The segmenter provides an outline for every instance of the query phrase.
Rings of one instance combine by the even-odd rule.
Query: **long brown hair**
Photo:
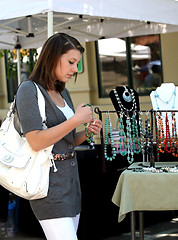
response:
[[[29,78],[31,80],[37,83],[39,83],[47,90],[56,90],[61,92],[64,88],[66,83],[60,82],[60,80],[56,79],[55,72],[56,66],[59,59],[63,54],[67,53],[70,49],[75,49],[79,50],[82,54],[84,52],[84,48],[81,45],[77,39],[64,33],[57,33],[47,39],[42,48],[41,52],[33,70]],[[74,77],[77,77],[77,73],[76,76]]]

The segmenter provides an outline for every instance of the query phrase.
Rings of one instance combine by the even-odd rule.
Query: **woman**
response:
[[[81,196],[78,172],[77,161],[74,150],[74,147],[86,140],[86,135],[85,131],[75,133],[75,128],[85,123],[90,123],[88,127],[88,136],[92,132],[97,135],[102,127],[101,120],[92,118],[92,112],[91,107],[83,103],[79,105],[74,114],[74,109],[70,95],[65,85],[74,74],[76,78],[78,68],[78,64],[84,49],[76,39],[63,33],[58,33],[49,38],[45,43],[41,51],[40,55],[32,73],[28,81],[22,83],[17,91],[16,100],[18,113],[24,134],[29,143],[34,151],[38,151],[54,144],[53,151],[56,166],[58,170],[57,173],[50,169],[50,179],[48,196],[42,199],[30,201],[31,206],[34,213],[41,225],[48,240],[73,240],[77,239],[77,231],[79,216],[81,209]],[[37,100],[37,92],[33,81],[38,84],[44,96],[45,100],[47,120],[47,125],[48,129],[43,130]],[[63,161],[59,160],[61,154],[66,154]]]

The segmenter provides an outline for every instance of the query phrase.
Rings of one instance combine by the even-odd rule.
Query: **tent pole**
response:
[[[17,70],[18,82],[18,86],[21,82],[21,67],[20,54],[20,49],[16,49],[17,53]]]
[[[49,11],[48,14],[48,38],[53,35],[53,11]]]

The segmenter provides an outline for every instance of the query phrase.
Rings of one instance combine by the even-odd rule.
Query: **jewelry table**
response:
[[[144,238],[143,223],[143,211],[155,211],[174,210],[178,210],[178,172],[167,172],[155,173],[147,171],[142,171],[143,166],[149,167],[151,163],[147,162],[145,163],[137,162],[130,165],[128,169],[122,172],[120,176],[112,198],[112,202],[119,207],[120,207],[119,211],[118,222],[121,222],[125,217],[127,213],[131,213],[131,239],[135,240],[135,211],[139,211],[140,229],[140,239],[143,240]],[[155,168],[160,169],[163,167],[173,167],[178,165],[178,162],[155,162]]]

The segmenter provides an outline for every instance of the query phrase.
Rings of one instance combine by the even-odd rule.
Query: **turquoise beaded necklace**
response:
[[[138,126],[136,118],[136,114],[134,113],[133,112],[132,121],[132,127],[133,135],[132,133],[133,148],[134,153],[138,154],[139,153],[141,152],[141,145],[139,141]],[[135,144],[135,139],[136,137],[137,145],[138,145],[137,149],[135,148],[136,142]]]
[[[131,130],[131,123],[129,115],[127,115],[126,124],[126,128],[127,144],[127,159],[128,163],[130,163],[131,164],[134,160],[134,155],[133,144]]]
[[[143,123],[142,114],[143,114],[140,110],[139,115],[139,119],[140,133],[141,151],[142,155],[144,156],[145,151],[144,146],[145,131],[144,126],[143,128]]]
[[[174,90],[169,100],[168,101],[164,101],[163,98],[162,100],[156,90],[154,91],[154,95],[157,107],[157,110],[161,110],[160,109],[158,102],[158,99],[165,104],[166,104],[166,110],[167,110],[169,109],[171,104],[170,103],[173,97],[173,102],[171,108],[172,109],[176,108],[175,107],[176,93],[176,85],[174,89]]]
[[[90,124],[86,123],[84,124],[85,128],[86,141],[89,143],[92,148],[93,148],[94,144],[94,137],[93,139],[94,133],[92,132],[90,132],[90,136],[89,137],[88,130],[88,125]],[[85,104],[84,107],[89,106],[92,108],[91,104]]]
[[[142,151],[143,147],[142,147],[140,142],[139,141],[138,124],[137,125],[136,115],[134,112],[131,119],[129,115],[127,115],[126,122],[126,126],[127,146],[127,160],[130,164],[133,163],[134,159],[134,155],[135,153],[138,154],[141,152],[143,153]],[[137,144],[137,149],[136,146],[136,142]],[[131,127],[132,125],[132,129]]]
[[[119,134],[120,138],[119,142],[120,140],[120,149],[119,153],[123,156],[125,156],[127,154],[126,145],[126,138],[124,130],[123,117],[123,113],[120,113],[119,120],[120,125],[120,129]]]
[[[109,113],[108,113],[106,118],[105,121],[105,130],[104,145],[104,156],[106,160],[111,161],[116,158],[116,149],[114,145],[114,142],[112,132],[111,122]],[[108,127],[109,129],[109,133],[111,148],[111,153],[112,153],[110,157],[109,157],[107,152],[108,144],[108,140],[107,142],[108,136]]]

